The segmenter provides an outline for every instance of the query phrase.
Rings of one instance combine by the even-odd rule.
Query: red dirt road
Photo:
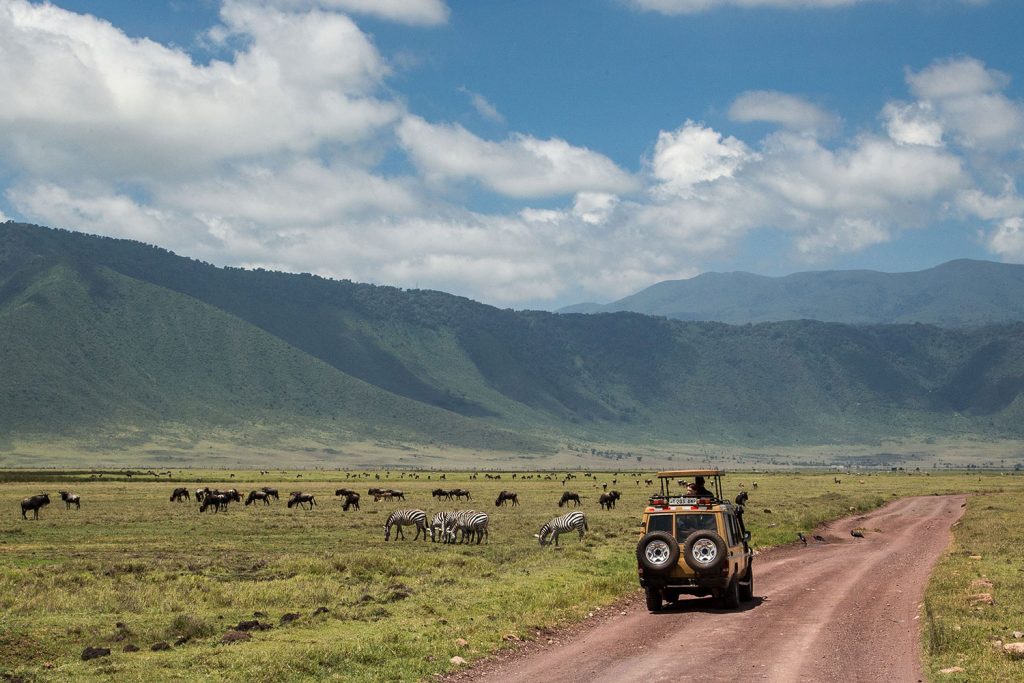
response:
[[[755,559],[754,600],[737,611],[722,611],[712,599],[688,598],[653,615],[640,605],[545,647],[531,643],[517,653],[500,655],[447,679],[481,683],[612,682],[641,681],[648,683],[691,681],[812,681],[915,682],[923,679],[919,657],[919,608],[930,570],[951,539],[950,526],[961,517],[965,496],[933,496],[902,499],[871,513],[836,521],[816,532],[827,540],[762,552]],[[851,538],[852,528],[864,528],[865,539]]]

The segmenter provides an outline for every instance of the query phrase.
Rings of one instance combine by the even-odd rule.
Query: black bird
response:
[[[864,538],[864,536],[862,532],[858,530],[854,529],[855,530],[851,530],[851,536],[858,538]]]
[[[825,538],[819,535],[815,535],[814,534],[813,539],[818,542],[825,542]]]
[[[803,544],[805,547],[807,544],[807,540],[805,536],[802,532],[798,532],[798,537],[799,539]]]

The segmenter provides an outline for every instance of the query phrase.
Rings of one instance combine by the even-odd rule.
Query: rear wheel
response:
[[[742,601],[750,601],[754,599],[753,586],[753,577],[752,560],[748,567],[743,583],[740,584],[739,589],[739,596]]]
[[[740,599],[738,581],[734,578],[724,590],[721,597],[722,606],[727,609],[736,609],[740,603]]]
[[[646,605],[649,611],[654,612],[660,611],[662,607],[662,598],[661,593],[658,589],[651,587],[646,587],[645,589]]]

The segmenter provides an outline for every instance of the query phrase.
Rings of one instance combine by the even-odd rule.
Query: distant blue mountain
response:
[[[743,272],[703,274],[690,279],[660,282],[637,293],[606,305],[584,303],[560,309],[558,313],[595,313],[628,311],[685,320],[718,321],[733,324],[805,319],[856,324],[924,323],[950,327],[980,325],[1024,320],[1024,265],[962,259],[949,262],[927,270],[905,273],[887,273],[865,270],[804,272],[781,277],[766,277]]]

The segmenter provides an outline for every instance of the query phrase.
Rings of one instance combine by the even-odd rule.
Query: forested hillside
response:
[[[1024,324],[957,330],[924,325],[859,326],[803,321],[738,326],[669,320],[632,313],[570,315],[502,310],[439,292],[382,287],[301,275],[216,267],[143,244],[8,222],[0,227],[0,424],[7,435],[121,434],[166,429],[215,430],[241,442],[302,433],[327,444],[370,437],[510,450],[543,451],[566,439],[642,442],[702,441],[775,444],[853,442],[892,436],[1020,436],[1024,429]]]

